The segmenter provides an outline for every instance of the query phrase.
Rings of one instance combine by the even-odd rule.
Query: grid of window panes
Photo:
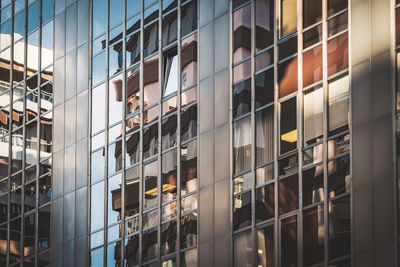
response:
[[[350,163],[348,49],[348,0],[343,0],[234,0],[232,4],[232,115],[232,206],[233,248],[234,266],[351,266],[350,245],[350,188],[351,184]]]
[[[398,250],[400,247],[400,234],[399,236],[400,228],[400,196],[399,198],[400,192],[400,81],[399,83],[400,75],[400,0],[396,0],[395,5],[395,36],[396,58],[396,79],[395,98],[394,117],[396,124],[395,140],[396,142],[396,176],[398,185],[397,186],[397,228],[398,238],[397,236]]]
[[[91,266],[193,266],[197,264],[197,105],[197,1],[156,0],[93,0],[92,17],[92,40],[91,51],[92,59],[91,122],[90,261]]]
[[[2,0],[1,4],[0,19],[0,168],[0,238],[4,246],[0,253],[0,266],[49,266],[50,232],[50,206],[52,187],[51,157],[52,148],[53,92],[53,27],[54,7],[53,0],[20,1]]]

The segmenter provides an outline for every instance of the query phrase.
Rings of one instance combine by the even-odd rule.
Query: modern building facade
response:
[[[95,266],[164,266],[257,266],[272,267],[319,266],[334,267],[357,266],[399,266],[400,221],[399,217],[400,119],[400,62],[400,0],[1,0],[0,9],[0,266]]]

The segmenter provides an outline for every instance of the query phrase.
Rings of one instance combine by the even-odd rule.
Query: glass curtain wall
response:
[[[350,171],[349,99],[348,56],[348,2],[328,0],[255,0],[251,1],[233,0],[232,5],[232,114],[232,221],[234,266],[351,266],[350,197],[351,178]]]
[[[0,203],[1,207],[0,224],[0,241],[2,245],[0,251],[0,266],[49,266],[50,232],[50,203],[52,195],[52,157],[53,85],[53,48],[54,2],[47,0],[35,1],[2,1],[0,15],[0,168]]]
[[[397,210],[397,243],[398,249],[400,246],[400,219],[400,183],[400,84],[399,80],[400,76],[400,0],[395,0],[395,12],[394,10],[395,17],[394,19],[395,23],[395,53],[396,71],[395,69],[396,76],[395,81],[396,79],[395,93],[394,91],[395,98],[394,111],[395,128],[394,140],[395,138],[396,168],[397,190],[397,202],[396,206]],[[399,261],[399,258],[396,260]]]
[[[91,180],[90,229],[90,266],[193,266],[197,264],[197,192],[198,188],[197,161],[198,148],[197,135],[197,101],[198,97],[197,82],[197,1],[156,0],[94,0],[92,14],[92,36],[91,55],[92,61],[91,112]]]

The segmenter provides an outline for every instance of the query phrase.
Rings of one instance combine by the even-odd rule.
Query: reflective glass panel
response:
[[[128,217],[133,215],[139,213],[139,193],[140,188],[139,184],[140,172],[140,167],[141,166],[137,165],[136,166],[131,168],[126,171],[125,182],[125,217]],[[118,191],[117,190],[114,197],[118,198]]]
[[[308,30],[303,33],[303,49],[305,49],[317,43],[322,40],[322,26],[321,24]]]
[[[122,82],[123,84],[122,78],[122,74],[120,74],[109,81],[109,103],[108,107],[109,113],[108,124],[109,126],[114,124],[122,120]]]
[[[163,48],[177,39],[177,11],[174,12],[170,13],[164,17],[163,16],[162,23],[163,27],[162,28],[162,40]]]
[[[140,148],[139,146],[140,142],[140,134],[137,130],[137,132],[127,136],[125,140],[126,150],[125,154],[126,153],[125,157],[126,161],[126,167],[128,167],[135,163],[139,161],[140,152],[139,154]]]
[[[99,131],[104,129],[105,125],[105,92],[105,84],[102,84],[92,90],[92,114],[91,112],[92,118],[92,128],[91,126],[92,133],[95,133]]]
[[[324,243],[325,239],[324,212],[323,206],[321,205],[308,210],[304,211],[303,216],[303,261],[305,266],[309,266],[318,264],[323,263],[324,257]]]
[[[307,206],[316,203],[320,202],[324,200],[324,192],[323,169],[323,165],[319,165],[303,171],[303,176],[302,180],[303,186],[303,206]]]
[[[304,94],[304,142],[309,145],[322,139],[323,129],[323,93],[322,86],[318,86],[313,90],[309,91]]]
[[[192,213],[181,217],[181,232],[181,236],[180,240],[181,244],[181,249],[192,247],[197,245],[197,213]]]
[[[158,245],[157,232],[158,234],[157,228],[153,228],[153,229],[147,231],[143,233],[142,246],[142,262],[147,261],[157,257],[158,255]]]
[[[162,221],[166,221],[173,218],[177,217],[177,202],[175,201],[162,207]]]
[[[91,158],[91,181],[92,183],[101,179],[104,177],[104,165],[105,165],[104,161],[105,161],[104,157],[105,149],[104,148],[97,150],[98,151],[92,153]]]
[[[91,231],[95,230],[99,228],[103,227],[104,223],[104,181],[101,182],[96,184],[92,186],[91,187],[91,208],[90,206],[91,214],[90,212],[91,218]]]
[[[251,230],[247,230],[234,235],[233,240],[234,267],[253,266],[252,260],[253,256],[253,245],[254,241],[252,237]]]
[[[143,129],[143,158],[145,159],[152,156],[156,155],[158,152],[158,123],[155,123],[150,126]]]
[[[241,116],[250,112],[251,108],[251,81],[252,80],[248,79],[244,81],[237,84],[233,86],[232,103],[232,109],[233,117],[237,117]]]
[[[132,69],[128,70],[126,74],[127,79],[126,86],[126,98],[127,96],[126,105],[126,114],[128,115],[130,114],[138,111],[140,106],[140,90],[139,92],[140,86],[139,88],[140,71],[139,66],[137,66]],[[118,88],[116,92],[116,96],[118,99],[119,95],[119,88],[120,87],[122,91],[122,80],[120,85],[119,83],[115,84],[115,88]],[[122,93],[121,96],[122,98]]]
[[[263,163],[268,162],[273,160],[274,144],[273,140],[274,138],[274,110],[273,112],[274,107],[271,106],[256,113],[256,164],[257,166]]]
[[[348,21],[348,12],[345,12],[329,20],[328,21],[328,37],[332,36],[338,33],[347,29]]]
[[[166,255],[175,251],[176,250],[177,232],[177,224],[176,220],[169,222],[161,226],[161,255]]]
[[[181,145],[181,196],[191,192],[197,190],[197,140],[194,140],[186,144]]]
[[[328,57],[328,76],[330,76],[336,73],[346,69],[348,68],[348,35],[349,34],[345,33],[328,41],[327,45]]]
[[[181,36],[185,36],[197,29],[197,0],[192,0],[187,4],[183,5],[181,8]]]
[[[238,10],[233,13],[233,37],[232,35],[233,43],[233,63],[236,63],[244,59],[249,57],[251,52],[251,5],[246,5],[246,6]]]
[[[146,57],[152,54],[158,50],[158,23],[156,22],[151,25],[147,26],[144,31],[144,46],[143,51],[144,57]]]
[[[192,105],[186,108],[182,108],[181,111],[181,141],[183,142],[188,140],[196,136],[197,136],[197,103],[196,105]]]
[[[298,207],[298,196],[299,192],[298,175],[296,174],[287,178],[280,180],[278,185],[279,189],[279,213],[280,215],[297,209]]]
[[[233,150],[234,157],[233,161],[234,167],[234,172],[235,174],[243,172],[251,167],[251,146],[252,142],[251,129],[251,123],[250,116],[235,122],[233,126],[233,138],[234,152]]]
[[[272,183],[265,186],[256,189],[255,195],[256,203],[255,201],[256,223],[257,223],[274,217],[275,213],[274,187],[274,183]]]
[[[273,35],[274,31],[274,1],[270,0],[255,0],[255,28],[256,26],[255,33],[255,48],[256,52],[265,48],[272,44],[274,39]]]
[[[280,150],[281,154],[297,148],[297,112],[296,97],[289,100],[282,103],[281,106],[280,132]]]
[[[297,236],[297,216],[292,216],[281,221],[281,267],[291,267],[298,266],[298,262],[297,243],[298,243]]]
[[[347,155],[342,157],[328,162],[328,191],[329,199],[345,193],[350,192],[350,157],[351,156]]]
[[[245,227],[251,224],[251,191],[250,191],[237,195],[233,197],[233,230],[237,230],[241,228]]]
[[[262,229],[257,230],[257,240],[256,238],[257,246],[257,266],[260,267],[267,267],[274,266],[274,228],[273,226],[269,226]]]
[[[338,78],[329,82],[328,93],[328,100],[329,104],[328,109],[328,129],[330,134],[333,134],[348,129],[349,107],[349,78],[347,75]]]
[[[144,108],[145,108],[154,104],[158,102],[159,100],[160,95],[159,91],[158,70],[158,55],[155,56],[148,59],[144,62],[144,73],[143,77],[144,91]]]
[[[281,98],[294,92],[297,91],[298,85],[298,61],[297,56],[295,57],[290,59],[278,65],[278,77],[279,93],[279,97]]]
[[[284,36],[293,32],[296,31],[297,27],[297,1],[295,0],[281,0],[281,24],[280,22],[281,30],[281,36]]]
[[[329,241],[328,245],[329,249],[329,259],[333,259],[341,257],[350,254],[351,246],[351,239],[350,200],[349,196],[335,201],[329,202],[329,209],[328,213],[329,221]]]
[[[158,168],[158,161],[155,161],[151,163],[144,166],[143,177],[144,175],[144,201],[143,206],[146,208],[157,204],[157,200],[158,190],[157,186],[158,184],[157,180]]]
[[[175,48],[166,53],[164,53],[164,78],[163,93],[163,97],[165,97],[178,91],[178,57],[176,53],[176,49]]]
[[[338,12],[347,8],[348,6],[348,1],[346,0],[328,0],[328,16],[330,16]]]
[[[321,80],[322,80],[322,45],[319,45],[303,53],[303,87],[313,84]]]
[[[322,17],[322,0],[303,0],[303,28],[307,28],[307,27],[320,21],[321,21]]]
[[[177,153],[176,149],[174,149],[162,155],[162,200],[163,202],[171,200],[175,198],[177,193]]]
[[[189,87],[197,83],[197,32],[184,39],[181,43],[181,85],[182,89]]]
[[[168,117],[162,120],[162,127],[161,132],[162,138],[161,143],[162,141],[162,150],[165,150],[176,145],[176,139],[177,119],[177,114],[173,114],[172,116],[168,116]]]

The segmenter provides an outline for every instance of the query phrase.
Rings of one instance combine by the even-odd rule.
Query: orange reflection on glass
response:
[[[158,55],[156,55],[144,61],[144,74],[143,78],[144,90],[144,103],[143,101],[144,108],[158,102],[159,100],[160,95],[159,91],[158,70]]]
[[[348,68],[348,35],[349,34],[345,33],[333,39],[329,40],[327,45],[328,59],[328,76],[330,76],[347,68]]]
[[[144,111],[143,114],[143,123],[146,124],[150,123],[158,119],[159,111],[158,105],[154,107]]]
[[[309,85],[317,82],[321,80],[322,78],[322,45],[319,45],[303,53],[303,87],[305,87]]]
[[[190,89],[182,93],[181,98],[181,106],[183,107],[192,103],[196,102],[197,100],[197,86],[195,87]]]
[[[162,103],[162,116],[163,116],[167,115],[176,110],[177,106],[177,96],[175,96],[167,100]]]
[[[281,98],[293,92],[297,91],[298,83],[298,61],[297,56],[279,65],[278,69],[279,89],[279,97]]]

